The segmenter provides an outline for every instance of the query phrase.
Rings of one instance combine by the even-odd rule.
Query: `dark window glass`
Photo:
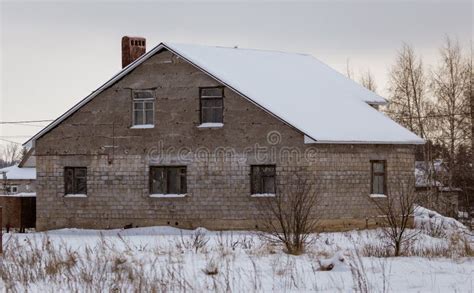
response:
[[[201,123],[223,123],[223,88],[202,88],[200,93],[201,115]]]
[[[65,167],[64,172],[65,194],[87,194],[87,168],[83,167]]]
[[[371,194],[386,194],[386,170],[385,161],[371,161],[371,168],[372,172],[371,177]]]
[[[133,91],[133,125],[154,125],[154,92],[149,90],[139,90]]]
[[[251,194],[262,194],[267,193],[276,194],[276,183],[275,176],[276,174],[275,169],[275,165],[255,165],[251,167]]]
[[[187,192],[186,179],[186,167],[182,166],[162,166],[158,167],[152,166],[154,167],[150,167],[150,194],[184,194]]]

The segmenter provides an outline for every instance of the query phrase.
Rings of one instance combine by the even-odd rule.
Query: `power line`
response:
[[[43,128],[46,126],[42,125],[27,124],[18,123],[13,125],[24,126],[34,127]]]
[[[34,123],[47,122],[51,122],[55,120],[24,120],[22,121],[0,121],[0,124],[15,124],[30,123]]]

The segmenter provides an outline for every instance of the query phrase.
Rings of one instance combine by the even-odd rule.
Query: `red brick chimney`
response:
[[[146,39],[141,37],[137,37],[124,36],[122,39],[122,69],[128,65],[133,62],[141,56],[146,53]]]

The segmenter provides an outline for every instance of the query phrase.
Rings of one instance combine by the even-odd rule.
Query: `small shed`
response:
[[[437,160],[433,162],[417,161],[415,163],[415,192],[417,193],[418,203],[424,207],[434,210],[443,215],[450,217],[457,218],[458,216],[459,195],[461,190],[457,188],[445,186],[442,182],[442,180],[446,175],[447,172],[442,161]]]
[[[36,220],[36,192],[35,188],[36,174],[36,168],[23,161],[20,165],[16,165],[0,169],[0,204],[3,208],[2,219],[2,228],[18,228],[21,232],[26,228],[34,228]]]

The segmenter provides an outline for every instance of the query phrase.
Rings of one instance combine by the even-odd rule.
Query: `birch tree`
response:
[[[360,84],[366,88],[374,92],[378,91],[377,90],[377,86],[374,78],[370,70],[366,70],[368,71],[363,72],[360,77]]]
[[[431,105],[430,101],[427,97],[427,83],[424,68],[421,57],[417,57],[412,47],[407,44],[403,44],[402,48],[398,53],[395,64],[391,67],[389,78],[389,99],[388,114],[398,122],[423,138],[427,139],[428,115],[431,110]]]
[[[4,166],[2,167],[5,167],[13,165],[19,161],[21,157],[21,153],[22,149],[21,149],[20,145],[14,143],[10,143],[5,145],[1,148],[0,158],[1,156]]]
[[[446,37],[445,43],[440,50],[440,58],[438,66],[432,73],[432,87],[434,95],[436,99],[436,125],[439,132],[438,141],[447,151],[445,158],[448,171],[448,184],[452,187],[456,163],[456,154],[460,147],[471,143],[470,137],[471,125],[471,118],[469,114],[470,106],[470,98],[466,93],[470,91],[470,82],[471,76],[467,60],[463,57],[461,49],[458,42]]]

